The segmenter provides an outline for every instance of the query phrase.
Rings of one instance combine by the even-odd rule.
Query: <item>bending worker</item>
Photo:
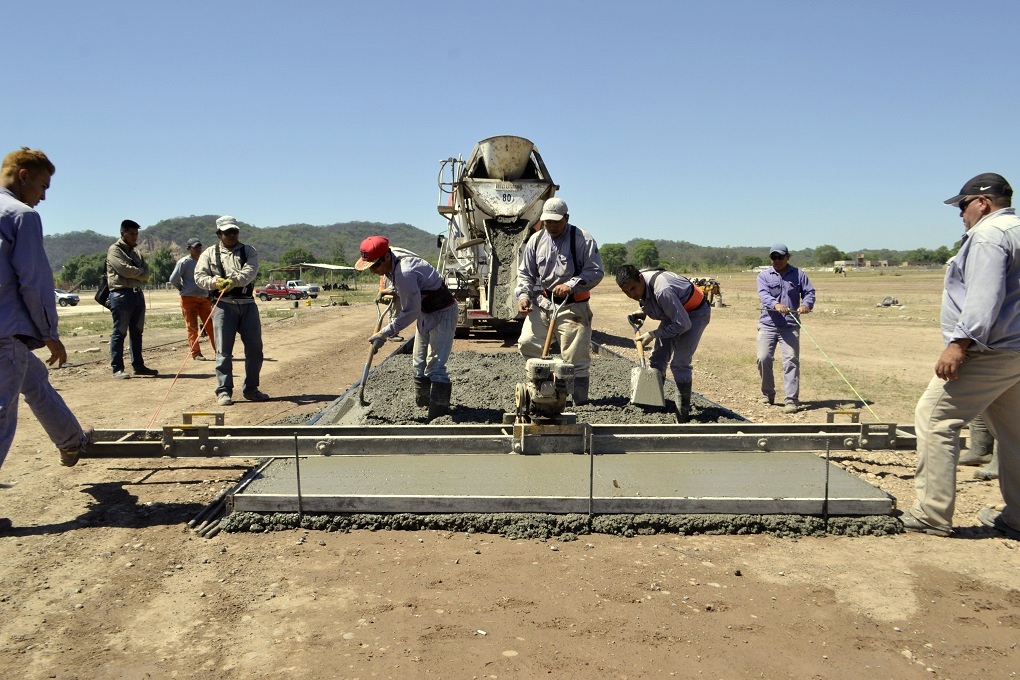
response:
[[[567,204],[560,198],[550,198],[545,202],[541,216],[542,231],[528,240],[524,247],[518,272],[518,281],[515,291],[519,312],[526,315],[518,346],[522,355],[528,358],[540,358],[553,312],[563,303],[556,319],[555,335],[560,347],[560,358],[574,367],[574,385],[573,400],[575,405],[586,404],[588,399],[592,313],[589,306],[590,290],[600,283],[604,275],[603,267],[596,242],[588,232],[569,223]]]
[[[690,418],[692,383],[692,359],[710,319],[711,309],[702,290],[685,277],[660,269],[640,271],[633,265],[625,264],[616,270],[616,281],[625,295],[639,302],[642,311],[627,316],[633,326],[648,317],[661,322],[657,329],[643,333],[637,340],[646,345],[653,345],[648,365],[664,374],[668,362],[677,387],[679,398],[677,413],[680,422],[687,422]]]
[[[417,322],[413,354],[415,397],[417,406],[428,406],[428,417],[430,421],[449,412],[452,388],[446,365],[451,352],[457,322],[458,308],[455,299],[436,269],[415,254],[402,249],[390,248],[388,239],[381,236],[372,236],[365,239],[360,245],[360,258],[354,266],[358,271],[367,269],[374,274],[386,277],[399,298],[401,310],[390,323],[368,339],[378,350],[388,338],[394,337],[413,322]]]

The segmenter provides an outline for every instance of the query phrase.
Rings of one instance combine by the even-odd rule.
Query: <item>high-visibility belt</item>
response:
[[[701,305],[705,298],[704,293],[700,287],[692,283],[692,292],[688,300],[683,305],[684,309],[689,312],[695,310]]]

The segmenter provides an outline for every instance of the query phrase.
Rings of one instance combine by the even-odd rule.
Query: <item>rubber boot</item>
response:
[[[685,423],[690,420],[692,385],[691,383],[677,383],[677,389],[679,397],[679,402],[677,405],[677,418],[679,423]]]
[[[970,424],[970,439],[968,451],[959,458],[958,465],[983,466],[991,462],[995,440],[985,424],[983,416],[979,415]]]
[[[999,464],[998,459],[997,446],[995,446],[989,463],[975,471],[974,476],[975,479],[987,481],[995,480],[999,478]]]
[[[589,376],[574,376],[573,393],[573,404],[576,406],[583,405],[588,403],[589,382]]]
[[[430,399],[430,394],[432,383],[430,379],[426,377],[418,377],[414,377],[415,393],[415,402],[418,407],[425,407],[429,405]]]
[[[446,415],[449,411],[452,388],[452,384],[448,382],[435,382],[431,384],[431,391],[428,406],[428,420],[431,421],[439,417]]]

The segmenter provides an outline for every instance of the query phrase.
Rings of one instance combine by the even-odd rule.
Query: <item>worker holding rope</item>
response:
[[[804,271],[789,264],[789,252],[786,244],[776,243],[770,250],[771,268],[759,273],[757,280],[757,289],[762,305],[757,338],[757,364],[761,382],[761,404],[770,405],[774,403],[776,394],[773,367],[776,345],[781,344],[785,398],[784,412],[795,413],[799,408],[799,388],[800,322],[797,315],[810,313],[815,303],[815,290]]]

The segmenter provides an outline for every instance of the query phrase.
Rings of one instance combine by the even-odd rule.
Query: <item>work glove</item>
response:
[[[222,292],[226,292],[230,290],[234,287],[234,283],[232,279],[228,278],[218,277],[216,279],[216,288]]]
[[[633,326],[641,326],[647,317],[646,313],[642,311],[638,311],[630,314],[627,317],[628,322]]]
[[[655,337],[652,332],[645,332],[637,337],[636,340],[645,346],[652,344],[655,339]]]
[[[378,351],[384,345],[387,339],[382,333],[376,333],[369,337],[369,341],[373,346],[376,351]]]

